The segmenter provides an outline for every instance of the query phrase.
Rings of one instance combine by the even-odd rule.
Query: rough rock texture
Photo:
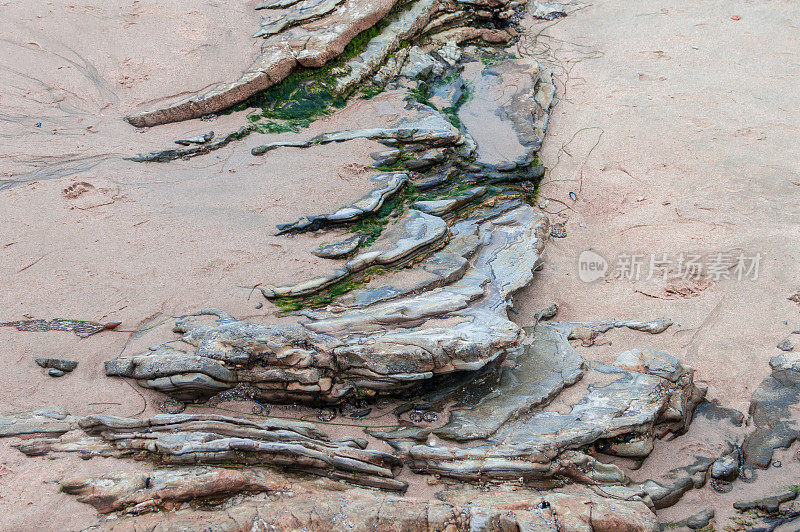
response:
[[[365,239],[365,235],[356,235],[337,242],[323,245],[316,249],[311,251],[311,253],[321,258],[335,259],[347,256],[353,252],[362,244]]]
[[[413,470],[431,472],[464,480],[492,480],[515,479],[536,483],[549,480],[554,477],[565,477],[590,483],[603,482],[622,483],[625,475],[614,466],[603,464],[575,450],[591,445],[603,453],[627,457],[646,457],[653,448],[653,442],[658,434],[681,433],[688,424],[695,406],[702,398],[705,392],[693,383],[693,370],[680,364],[673,356],[649,350],[622,353],[613,366],[595,366],[586,378],[592,379],[610,376],[616,380],[608,384],[591,386],[587,394],[566,413],[538,410],[503,424],[489,439],[492,443],[464,449],[453,447],[395,443],[399,448],[406,450]],[[468,419],[474,414],[480,424],[480,410],[459,412],[459,419]]]
[[[398,15],[397,19],[388,24],[377,37],[371,39],[362,53],[344,63],[348,73],[337,79],[336,92],[345,93],[353,87],[364,80],[384,62],[390,54],[398,50],[402,42],[409,39],[420,32],[427,24],[431,16],[439,7],[439,0],[417,0],[409,8]],[[389,67],[390,71],[386,77],[386,81],[398,73],[400,67],[396,61],[394,67]],[[402,60],[404,60],[408,52],[404,50]]]
[[[220,318],[211,326],[195,326],[188,322],[179,323],[176,329],[184,333],[183,341],[196,347],[195,354],[164,347],[139,355],[108,361],[106,374],[135,378],[140,385],[161,391],[183,400],[203,400],[240,382],[254,386],[257,398],[265,400],[337,400],[357,390],[377,392],[398,390],[430,377],[461,370],[475,370],[519,347],[524,334],[521,328],[507,319],[507,306],[512,294],[531,281],[547,236],[548,220],[526,204],[510,210],[486,208],[461,223],[472,226],[480,244],[464,274],[453,284],[343,312],[318,314],[315,320],[287,326],[262,325],[238,321],[220,311],[207,312]]]
[[[513,367],[501,368],[499,384],[494,391],[485,396],[473,407],[462,407],[451,410],[449,423],[434,431],[436,435],[449,440],[464,441],[487,438],[496,432],[507,421],[527,413],[535,407],[549,403],[564,387],[572,385],[583,376],[583,360],[558,331],[545,325],[539,325],[536,330],[528,332],[533,336],[532,342],[526,345],[523,352],[515,357]],[[465,388],[468,394],[470,386]]]
[[[500,29],[483,27],[501,12],[506,2],[493,2],[476,12],[471,6],[437,0],[417,0],[398,7],[398,0],[302,0],[295,2],[267,2],[256,8],[266,10],[259,29],[253,37],[264,37],[260,54],[237,81],[220,84],[188,98],[128,116],[127,120],[134,126],[147,127],[216,113],[244,100],[260,91],[279,83],[298,67],[317,68],[340,56],[348,43],[361,33],[385,19],[380,30],[355,57],[344,59],[344,74],[337,83],[337,91],[344,93],[376,71],[402,43],[422,33],[458,24],[463,25],[448,28],[431,36],[435,41],[447,44],[479,39],[492,43],[508,42],[516,33],[512,28]],[[415,69],[414,77],[432,69],[435,64],[425,64],[421,69],[414,66],[418,61],[408,61],[407,69]],[[448,12],[434,21],[430,20],[440,11]],[[446,54],[446,58],[452,60],[453,54]],[[401,66],[395,63],[394,69],[399,70]]]
[[[0,438],[18,436],[58,436],[76,428],[77,420],[69,415],[66,411],[58,407],[50,407],[36,411],[23,413],[0,413]]]
[[[486,187],[474,187],[463,192],[465,193],[450,198],[438,200],[428,200],[415,202],[411,207],[425,213],[437,216],[442,216],[451,212],[463,206],[473,200],[480,197],[486,193]]]
[[[292,490],[294,480],[269,469],[253,468],[238,468],[193,467],[187,468],[159,469],[144,473],[117,472],[93,477],[74,477],[61,480],[61,489],[66,493],[77,496],[78,501],[93,505],[101,514],[122,510],[130,514],[139,514],[163,509],[177,502],[194,501],[217,497],[229,497],[245,492],[266,492],[275,493]]]
[[[277,287],[267,286],[260,288],[266,298],[307,295],[318,291],[363,270],[373,266],[395,267],[401,265],[432,247],[436,247],[445,241],[449,233],[448,227],[441,218],[410,209],[378,237],[372,245],[355,256],[344,264],[331,272],[315,278],[302,281],[294,285]]]
[[[97,415],[86,416],[77,423],[89,437],[31,440],[14,445],[23,453],[34,456],[63,452],[77,452],[88,458],[94,456],[120,456],[131,454],[153,459],[162,464],[180,465],[221,464],[255,465],[279,467],[391,490],[405,490],[407,483],[393,479],[402,467],[402,461],[392,454],[365,449],[366,441],[353,439],[333,441],[313,424],[270,418],[257,421],[213,414],[203,415],[178,414],[174,415],[160,415],[147,419],[136,419]]]
[[[412,118],[403,116],[397,123],[384,128],[378,128],[349,130],[326,133],[314,137],[306,141],[278,141],[253,148],[253,155],[262,155],[274,149],[285,147],[303,148],[314,145],[336,142],[342,142],[358,138],[366,138],[386,142],[408,144],[423,144],[429,146],[456,145],[463,141],[461,133],[442,114],[427,106],[417,104],[412,108],[420,114]]]
[[[773,373],[761,382],[753,395],[750,406],[750,417],[755,429],[746,437],[742,448],[745,461],[755,467],[764,468],[768,467],[772,460],[773,450],[780,448],[787,448],[800,437],[800,431],[797,427],[797,415],[793,412],[800,401],[800,355],[792,353],[785,353],[774,357],[769,361]]]
[[[328,225],[351,223],[377,211],[388,198],[400,191],[408,180],[408,174],[397,172],[378,175],[371,179],[378,185],[373,191],[350,205],[342,208],[331,214],[327,214],[305,217],[293,223],[278,225],[278,234],[313,230]]]
[[[252,37],[267,37],[276,34],[289,27],[308,21],[319,18],[333,11],[344,0],[303,0],[292,5],[290,9],[271,10],[262,19],[260,24],[261,28]],[[267,7],[259,6],[265,9]]]
[[[69,372],[74,370],[77,366],[79,362],[70,360],[51,358],[38,358],[34,360],[42,368],[58,370],[62,372]]]
[[[220,84],[203,93],[169,105],[131,115],[126,119],[135,127],[147,127],[165,123],[179,121],[219,112],[281,81],[297,67],[319,67],[341,54],[347,44],[359,33],[371,27],[388,14],[397,0],[343,0],[328,16],[293,27],[265,39],[261,49],[261,53],[239,79],[231,83]],[[303,14],[286,14],[282,20],[285,25],[302,20]],[[287,8],[298,13],[299,3]],[[282,22],[276,21],[270,28],[278,27]],[[317,8],[316,12],[325,11]]]
[[[182,501],[193,500],[195,495],[212,496],[227,489],[266,492],[229,506],[200,512],[184,507],[174,512],[124,517],[100,523],[90,530],[148,529],[163,532],[202,528],[225,532],[246,532],[256,530],[406,530],[415,531],[444,530],[484,530],[488,531],[527,530],[537,531],[556,530],[583,532],[653,532],[658,530],[656,517],[642,502],[608,499],[586,490],[577,490],[569,494],[509,489],[487,491],[472,489],[450,489],[439,492],[434,499],[401,497],[326,481],[310,482],[294,478],[283,478],[267,472],[237,471],[194,468],[184,472],[154,471],[151,476],[118,474],[92,478],[71,479],[61,484],[66,491],[103,510],[131,505],[128,512],[134,514],[164,507],[173,508]],[[145,490],[148,477],[151,488]]]

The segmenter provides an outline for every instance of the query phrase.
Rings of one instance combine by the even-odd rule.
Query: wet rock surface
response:
[[[773,372],[760,383],[753,395],[750,406],[750,416],[755,429],[745,439],[742,447],[744,459],[747,463],[762,469],[770,466],[774,449],[789,447],[800,435],[797,428],[797,417],[793,410],[800,401],[800,357],[792,352],[773,357],[769,362]]]
[[[56,453],[80,453],[82,457],[140,455],[162,464],[180,465],[218,464],[268,465],[351,481],[357,484],[401,491],[406,489],[407,483],[393,479],[402,465],[401,460],[392,454],[365,449],[366,441],[355,439],[333,441],[313,424],[269,418],[260,421],[217,415],[160,415],[145,420],[94,415],[78,420],[78,426],[88,437],[36,440],[15,444],[20,451],[33,457]]]
[[[132,114],[126,119],[136,127],[148,127],[217,113],[261,91],[279,83],[298,68],[318,68],[336,59],[355,38],[381,21],[382,30],[372,37],[358,55],[344,64],[350,76],[343,79],[338,90],[345,90],[362,80],[382,63],[405,42],[425,30],[437,34],[434,38],[443,43],[480,39],[493,43],[509,41],[514,34],[511,30],[485,28],[479,26],[499,17],[506,2],[493,2],[477,11],[471,6],[462,3],[421,0],[404,4],[389,0],[304,0],[297,2],[266,3],[257,7],[265,14],[253,37],[264,38],[259,56],[237,81],[219,84],[201,93],[170,104]],[[422,51],[414,51],[405,62],[405,72],[414,78],[430,73],[434,66]],[[432,21],[440,13],[444,15]]]
[[[317,313],[314,320],[287,326],[270,326],[238,321],[222,312],[206,312],[219,316],[216,325],[196,327],[187,321],[178,324],[184,342],[196,348],[195,354],[165,347],[141,355],[113,360],[106,364],[106,374],[136,378],[138,384],[167,393],[179,399],[202,399],[243,382],[255,387],[261,400],[309,399],[337,400],[359,389],[381,391],[402,388],[443,373],[477,369],[520,345],[523,335],[521,328],[508,320],[506,306],[512,294],[530,282],[546,238],[547,219],[526,205],[511,210],[496,212],[463,223],[472,224],[482,243],[463,276],[452,284],[342,313]],[[364,261],[389,253],[394,257],[398,248],[394,245],[385,252],[366,250]],[[437,218],[412,210],[410,217]]]
[[[440,491],[431,500],[394,496],[326,481],[313,483],[300,479],[250,471],[206,470],[197,468],[180,473],[154,471],[151,478],[141,475],[120,475],[69,480],[64,485],[65,490],[102,509],[131,505],[127,512],[134,515],[163,507],[170,507],[197,494],[215,494],[225,482],[230,488],[264,492],[230,507],[199,512],[182,508],[173,512],[124,518],[100,524],[91,530],[117,530],[133,524],[169,531],[192,529],[200,525],[222,531],[252,530],[262,527],[275,530],[317,528],[341,530],[391,529],[414,530],[553,530],[594,530],[600,532],[623,530],[646,532],[658,530],[655,517],[642,502],[609,500],[587,491],[564,494],[509,489],[491,492],[466,489],[449,489]],[[149,479],[152,489],[135,491]],[[194,487],[183,481],[183,477],[196,478]]]
[[[502,1],[270,0],[260,5],[262,52],[242,78],[180,102],[129,116],[131,125],[150,126],[219,112],[289,78],[331,105],[360,88],[365,102],[383,89],[403,91],[407,101],[378,127],[328,131],[311,137],[269,138],[246,155],[270,157],[277,150],[301,150],[366,138],[383,144],[368,167],[375,189],[350,204],[278,226],[279,236],[338,230],[335,240],[309,252],[326,263],[318,276],[279,285],[262,282],[256,287],[283,311],[272,320],[238,319],[222,310],[208,309],[178,319],[172,336],[151,349],[106,361],[106,376],[131,378],[138,386],[168,395],[163,412],[191,412],[147,417],[71,416],[58,408],[0,415],[0,437],[17,437],[12,446],[29,457],[103,459],[107,472],[61,479],[61,491],[114,516],[91,529],[322,529],[657,530],[657,512],[707,484],[720,493],[753,476],[744,466],[769,467],[774,451],[796,441],[797,361],[789,338],[753,397],[746,437],[741,414],[704,401],[705,387],[694,380],[694,369],[655,347],[639,346],[620,352],[612,362],[586,359],[576,349],[593,345],[596,336],[618,329],[659,335],[674,325],[667,318],[539,323],[556,315],[555,305],[539,313],[530,328],[511,319],[514,293],[532,284],[548,235],[566,239],[565,224],[553,226],[535,205],[536,186],[546,170],[536,163],[556,91],[551,72],[502,53],[459,46],[464,41],[510,42],[518,36],[513,24],[522,6]],[[213,132],[175,141],[183,147],[142,154],[132,160],[164,162],[203,155],[249,135],[274,132],[255,121],[216,138]],[[768,531],[800,514],[794,487],[735,503],[736,510],[758,513],[758,525]],[[647,470],[649,457],[668,441],[684,441],[693,450],[676,456],[666,468]],[[234,398],[254,402],[252,414],[220,415],[215,407]],[[533,2],[534,17],[550,20],[565,15],[562,4]],[[54,378],[74,369],[77,361],[36,359]],[[130,458],[154,463],[151,471],[115,471],[113,464]],[[716,514],[708,509],[673,525],[706,528]],[[264,416],[284,404],[303,412],[303,420]],[[308,116],[270,125],[299,132]],[[704,438],[691,439],[690,425],[704,425]]]

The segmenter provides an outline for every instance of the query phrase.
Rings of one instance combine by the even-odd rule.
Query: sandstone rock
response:
[[[507,421],[527,413],[535,407],[546,404],[565,387],[573,384],[582,377],[583,360],[560,333],[549,327],[541,325],[527,332],[533,337],[531,343],[526,345],[523,352],[514,358],[514,366],[500,369],[500,384],[489,394],[480,399],[474,407],[462,407],[451,410],[449,423],[434,431],[436,435],[449,440],[464,441],[487,438],[496,432]],[[465,394],[474,395],[470,390],[467,384]]]
[[[363,235],[355,235],[339,242],[323,245],[314,250],[311,251],[311,253],[321,258],[335,259],[344,257],[355,251],[364,241],[366,237]]]
[[[405,63],[400,71],[400,75],[412,79],[424,79],[431,75],[436,61],[429,55],[424,52],[417,46],[413,46],[409,50]]]
[[[235,82],[219,84],[205,92],[163,107],[136,113],[125,118],[135,127],[146,127],[198,117],[219,112],[281,81],[299,65],[312,68],[321,66],[341,54],[345,47],[354,37],[386,16],[395,5],[396,0],[345,0],[324,18],[287,29],[264,40],[260,54],[249,68]]]
[[[286,8],[273,11],[263,18],[260,24],[261,29],[254,34],[253,37],[267,37],[276,34],[289,27],[297,25],[301,23],[319,18],[333,11],[344,0],[302,0]],[[263,5],[258,8],[265,9]]]
[[[257,421],[213,414],[203,415],[178,414],[174,415],[160,415],[147,419],[122,418],[113,416],[91,415],[80,420],[78,424],[83,431],[95,439],[72,441],[50,441],[44,446],[18,445],[19,449],[27,454],[40,455],[49,452],[74,452],[84,445],[89,455],[100,447],[110,447],[124,454],[141,453],[163,464],[180,465],[206,465],[232,463],[239,465],[266,465],[344,480],[358,484],[392,490],[405,490],[407,484],[394,479],[403,463],[392,454],[364,449],[350,441],[331,441],[329,437],[310,423],[269,418]]]
[[[58,407],[51,407],[35,411],[19,413],[0,413],[0,438],[8,437],[33,435],[40,436],[58,436],[74,429],[77,425],[77,420],[73,418],[64,410]]]
[[[797,429],[792,411],[800,401],[800,357],[795,353],[785,353],[771,358],[770,363],[773,372],[759,384],[752,397],[749,412],[754,427],[752,432],[746,436],[742,448],[745,462],[761,469],[770,466],[774,449],[787,448],[800,437],[800,430]]]
[[[63,372],[71,372],[77,367],[78,363],[77,361],[73,361],[61,359],[49,358],[38,358],[34,361],[41,367],[47,369],[54,369]]]
[[[326,481],[311,482],[291,477],[281,479],[274,475],[246,470],[234,472],[194,468],[191,472],[178,476],[169,471],[154,471],[150,480],[151,490],[141,489],[148,480],[140,475],[120,474],[70,480],[65,489],[99,508],[118,507],[131,503],[129,512],[135,514],[170,506],[180,501],[193,500],[194,495],[215,494],[222,482],[230,483],[231,488],[264,492],[217,507],[213,506],[202,511],[185,508],[172,512],[128,516],[101,522],[92,530],[151,529],[163,532],[195,529],[201,526],[222,532],[265,529],[272,530],[320,529],[331,530],[521,530],[593,530],[597,532],[653,532],[658,530],[656,518],[642,502],[608,499],[587,490],[577,490],[569,494],[504,488],[489,491],[469,488],[447,489],[436,494],[436,498],[401,497]],[[195,475],[199,485],[188,484]]]
[[[461,49],[458,46],[455,41],[450,41],[437,51],[437,55],[451,67],[455,66],[461,59],[462,55]]]
[[[781,503],[793,500],[797,497],[798,493],[797,489],[793,487],[788,487],[773,492],[767,495],[753,499],[737,501],[733,504],[734,508],[740,511],[745,511],[754,509],[769,513],[774,513],[778,511]]]
[[[435,165],[443,162],[446,160],[447,154],[443,148],[435,148],[413,153],[412,158],[404,162],[404,165],[408,170],[421,171]]]
[[[442,243],[448,236],[448,228],[444,221],[440,218],[420,212],[409,210],[383,232],[370,247],[363,250],[343,265],[328,274],[293,285],[277,287],[267,285],[261,288],[262,295],[269,298],[306,295],[317,291],[349,276],[373,266],[398,266],[409,260],[422,251]],[[354,204],[355,208],[365,207],[364,212],[369,212],[371,207],[381,201],[370,198],[371,204]]]
[[[61,481],[61,490],[65,493],[77,496],[78,501],[94,506],[101,514],[122,510],[130,514],[138,514],[161,509],[165,503],[183,502],[218,497],[230,497],[245,492],[264,492],[275,493],[292,490],[292,477],[286,477],[269,469],[243,468],[232,469],[208,467],[192,467],[176,469],[160,469],[144,473],[120,472],[91,477],[73,477]]]
[[[486,193],[486,187],[475,187],[465,190],[463,194],[444,199],[436,200],[428,200],[415,202],[411,207],[428,214],[438,216],[442,216],[456,210],[473,200],[480,197]]]
[[[342,208],[331,214],[325,214],[306,217],[292,223],[278,225],[278,235],[287,233],[314,230],[327,225],[351,223],[377,211],[387,199],[400,191],[408,180],[408,174],[398,172],[381,174],[371,179],[378,185],[372,192],[348,206]]]
[[[183,400],[202,400],[219,391],[219,386],[233,387],[233,383],[205,369],[221,365],[236,375],[237,382],[254,386],[257,400],[317,400],[336,401],[356,390],[396,391],[437,375],[477,369],[519,347],[523,334],[521,328],[507,319],[507,304],[512,295],[531,281],[546,239],[547,219],[526,204],[508,211],[508,207],[479,209],[461,224],[473,226],[479,245],[465,270],[454,283],[341,312],[316,312],[314,321],[278,326],[240,322],[221,311],[211,310],[201,313],[218,316],[217,324],[199,327],[188,321],[180,322],[175,329],[184,333],[183,341],[196,347],[195,353],[157,351],[110,361],[106,366],[107,374],[136,378],[139,385],[153,387]],[[420,242],[396,245],[402,239],[386,238],[386,247],[377,243],[352,260],[352,269],[378,260],[392,262],[401,259]],[[177,372],[167,367],[153,374],[138,367],[157,368],[150,357],[169,355],[167,366],[182,368]],[[409,211],[409,218],[435,218],[416,211]],[[189,383],[175,383],[176,376],[192,377]],[[436,235],[447,229],[440,220]],[[397,231],[404,231],[402,223],[396,224]]]
[[[306,141],[279,141],[256,147],[251,150],[252,154],[258,156],[263,155],[272,150],[284,147],[304,148],[313,145],[347,141],[359,138],[367,138],[385,142],[408,144],[420,144],[428,146],[440,146],[455,145],[462,141],[462,137],[460,133],[445,116],[428,106],[418,104],[411,107],[420,114],[414,118],[403,116],[397,124],[390,127],[339,131],[321,134]]]
[[[412,444],[404,446],[413,470],[438,474],[464,480],[520,480],[539,484],[555,478],[565,478],[590,483],[602,482],[621,483],[626,478],[620,469],[580,455],[571,450],[591,445],[603,453],[631,457],[645,457],[651,452],[654,438],[669,431],[678,433],[684,430],[696,405],[702,398],[704,390],[697,388],[692,381],[693,369],[681,367],[679,375],[669,379],[648,373],[646,368],[637,365],[638,371],[606,366],[596,366],[587,378],[598,378],[601,374],[619,376],[618,380],[605,385],[590,386],[589,391],[567,414],[535,409],[530,413],[505,422],[491,437],[489,443],[466,449],[451,447]],[[680,487],[663,487],[664,493],[656,493],[659,499],[684,488],[682,479]],[[458,416],[468,417],[471,412],[465,411]],[[713,459],[703,462],[706,470]]]
[[[402,42],[410,39],[417,34],[421,32],[428,22],[431,16],[439,8],[439,2],[435,0],[418,0],[400,14],[382,30],[380,34],[369,42],[362,53],[346,62],[348,74],[339,78],[336,83],[336,92],[345,93],[368,77],[382,62],[387,61],[388,72],[383,73],[378,80],[380,84],[384,84],[400,73],[400,69],[405,62],[409,52],[405,49],[398,50]],[[389,65],[391,58],[387,60],[390,54],[397,51],[393,63]]]

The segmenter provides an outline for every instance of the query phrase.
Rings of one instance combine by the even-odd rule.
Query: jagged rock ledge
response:
[[[28,456],[40,456],[55,453],[80,453],[82,457],[135,455],[169,465],[204,465],[234,463],[238,465],[266,465],[343,480],[356,484],[397,491],[404,491],[408,484],[394,479],[402,466],[402,460],[390,453],[365,449],[367,441],[356,439],[333,441],[314,424],[271,418],[256,421],[219,415],[182,414],[178,415],[160,415],[147,419],[122,418],[113,416],[91,415],[79,420],[77,425],[87,436],[63,436],[57,439],[34,439],[13,445]]]
[[[479,5],[443,0],[419,0],[406,2],[395,0],[305,0],[293,3],[278,2],[258,6],[268,10],[255,37],[264,37],[260,54],[237,81],[220,84],[203,93],[163,106],[129,115],[126,120],[136,127],[147,127],[218,113],[282,81],[297,68],[319,68],[340,56],[351,41],[380,22],[379,30],[354,57],[345,58],[342,69],[345,74],[337,83],[336,90],[344,94],[372,73],[407,41],[424,32],[442,43],[481,39],[493,43],[507,42],[517,34],[508,22],[513,12],[507,9],[504,1],[483,2]]]
[[[396,391],[441,374],[479,368],[519,347],[524,336],[522,329],[508,319],[507,308],[511,295],[531,282],[548,233],[548,219],[526,204],[508,210],[495,208],[478,209],[464,222],[478,238],[478,246],[462,276],[450,284],[344,311],[316,313],[313,320],[290,325],[272,326],[239,321],[221,311],[205,311],[218,317],[214,325],[196,325],[189,319],[176,325],[176,330],[183,333],[182,341],[196,348],[194,353],[164,347],[139,355],[119,358],[106,363],[107,375],[134,378],[141,386],[156,389],[181,400],[200,401],[242,383],[253,387],[257,399],[268,401],[336,401],[356,391],[371,394]],[[434,218],[414,210],[412,216]]]

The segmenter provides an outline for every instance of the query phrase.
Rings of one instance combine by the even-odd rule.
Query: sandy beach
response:
[[[7,369],[0,376],[0,413],[14,413],[58,405],[75,416],[98,414],[132,417],[156,416],[164,396],[127,380],[106,377],[103,362],[173,340],[174,318],[205,308],[218,308],[251,323],[291,323],[257,287],[295,283],[329,270],[331,261],[309,254],[318,246],[349,235],[346,228],[278,237],[274,226],[350,205],[373,189],[373,154],[388,147],[370,138],[300,149],[281,148],[254,158],[252,148],[278,140],[305,140],[330,131],[384,127],[409,113],[404,85],[358,100],[294,133],[254,134],[205,155],[162,163],[139,163],[123,158],[172,146],[173,141],[214,131],[218,137],[246,124],[249,110],[138,129],[122,120],[128,114],[235,79],[260,53],[253,33],[261,17],[254,2],[192,0],[177,5],[146,0],[86,1],[35,5],[2,3],[0,25],[3,79],[0,83],[0,266],[0,322],[54,318],[122,323],[117,329],[82,338],[67,332],[31,333],[0,326],[0,356]],[[572,343],[588,362],[610,364],[625,349],[649,347],[668,352],[695,370],[694,382],[709,386],[705,400],[747,414],[753,392],[770,373],[769,362],[785,337],[800,347],[800,305],[788,298],[800,289],[800,209],[800,110],[796,80],[800,79],[800,6],[788,0],[704,0],[692,4],[666,0],[655,2],[574,2],[566,4],[567,17],[547,21],[524,15],[517,40],[506,51],[534,69],[538,62],[552,70],[557,91],[538,160],[545,169],[534,208],[565,228],[566,238],[550,238],[533,282],[513,297],[512,321],[522,328],[536,323],[536,313],[555,302],[559,321],[588,322],[612,319],[671,319],[675,325],[655,337],[622,328],[595,337],[591,346]],[[5,530],[82,529],[99,522],[95,509],[60,491],[58,482],[66,475],[88,475],[109,470],[144,471],[143,463],[103,457],[85,461],[73,456],[33,461],[0,438],[0,528]],[[749,489],[766,493],[800,474],[796,443],[778,456],[784,468],[759,472],[759,481],[721,497],[708,486],[688,492],[677,505],[656,512],[662,522],[675,522],[703,508],[716,508],[719,530],[733,511],[729,505]],[[686,435],[658,442],[644,472],[667,470],[673,453],[692,453]],[[76,371],[53,380],[32,359],[45,356],[80,361]],[[598,279],[581,279],[582,251],[606,264]],[[694,256],[702,274],[687,275],[686,260]],[[508,159],[501,141],[496,162]]]

